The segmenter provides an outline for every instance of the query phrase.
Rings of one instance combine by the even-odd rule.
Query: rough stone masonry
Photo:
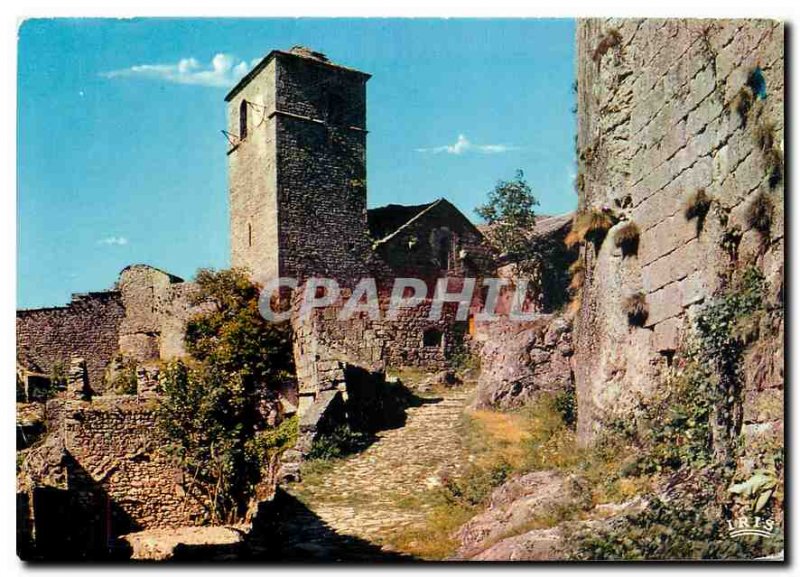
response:
[[[575,324],[575,373],[578,398],[579,438],[588,443],[601,427],[604,419],[626,414],[640,397],[646,398],[665,373],[685,334],[688,321],[719,291],[728,268],[754,265],[762,271],[779,307],[783,286],[784,238],[783,183],[775,169],[782,171],[784,120],[784,27],[779,22],[752,20],[587,19],[577,26],[578,96],[579,211],[606,210],[621,220],[607,235],[612,240],[617,229],[632,221],[640,231],[638,254],[625,256],[613,242],[605,241],[598,250],[589,243],[581,251],[586,274]],[[782,420],[783,358],[781,321],[780,334],[762,355],[770,358],[770,371],[746,375],[745,427],[778,426]],[[621,303],[627,295],[642,292],[649,311],[643,327],[630,327]],[[772,207],[770,230],[756,230],[745,215],[760,195],[766,195]],[[701,191],[711,200],[711,209],[702,224],[685,216],[686,201]],[[753,411],[758,399],[774,399],[772,411]],[[771,131],[769,150],[757,141],[760,129]],[[734,251],[726,240],[737,239]]]

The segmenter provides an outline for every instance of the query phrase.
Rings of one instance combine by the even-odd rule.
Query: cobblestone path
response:
[[[280,552],[274,552],[282,560],[328,561],[335,560],[412,560],[387,545],[387,538],[398,529],[424,527],[431,506],[418,497],[439,483],[437,473],[444,468],[457,470],[465,460],[456,426],[463,411],[469,389],[459,388],[422,399],[421,404],[407,409],[405,426],[380,432],[376,441],[361,453],[334,463],[330,469],[288,486],[277,496],[279,516],[278,531],[273,543],[279,544]]]

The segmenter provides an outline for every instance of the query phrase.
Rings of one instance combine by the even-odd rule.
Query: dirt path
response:
[[[408,409],[404,427],[380,432],[377,440],[363,452],[332,464],[327,470],[309,475],[299,483],[288,486],[277,498],[279,522],[277,533],[271,540],[274,546],[279,543],[280,552],[274,551],[281,559],[314,561],[384,559],[394,560],[407,558],[388,545],[389,538],[399,530],[424,527],[431,507],[422,496],[438,484],[437,473],[446,467],[457,470],[465,460],[456,426],[463,411],[469,389],[446,390],[445,392],[423,399],[422,404]]]

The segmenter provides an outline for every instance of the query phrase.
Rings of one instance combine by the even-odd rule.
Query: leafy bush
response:
[[[189,490],[195,492],[207,506],[208,520],[212,522],[233,522],[243,514],[258,485],[269,471],[268,466],[291,443],[296,425],[289,422],[274,430],[265,429],[268,407],[275,407],[275,388],[287,386],[294,372],[289,324],[267,323],[258,312],[258,287],[250,282],[245,272],[234,269],[223,271],[201,270],[197,276],[198,291],[194,299],[204,310],[187,322],[186,347],[192,358],[167,364],[160,373],[160,382],[163,392],[157,415],[158,427],[164,438],[164,451],[173,457],[185,472]]]
[[[484,468],[473,466],[464,475],[445,479],[443,485],[443,494],[446,500],[455,505],[466,508],[473,508],[485,502],[493,490],[503,484],[507,479],[512,471],[512,467],[507,463],[501,462],[489,468]]]
[[[728,539],[728,527],[718,508],[709,506],[708,498],[704,499],[664,501],[651,495],[647,507],[640,513],[632,514],[605,527],[583,532],[573,537],[568,558],[575,560],[669,560],[750,559],[778,552],[784,547],[782,537],[767,540],[757,539]]]
[[[112,366],[107,373],[108,377],[108,386],[115,394],[129,395],[133,395],[137,393],[138,382],[137,375],[137,365],[136,360],[119,354],[112,362]]]

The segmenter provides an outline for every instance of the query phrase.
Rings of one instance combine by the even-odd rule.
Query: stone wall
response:
[[[74,358],[85,359],[90,387],[98,395],[106,390],[106,371],[112,360],[120,354],[143,364],[151,363],[184,355],[184,333],[186,320],[199,309],[192,305],[191,297],[195,289],[193,283],[186,283],[177,277],[146,265],[131,265],[122,271],[114,290],[75,295],[68,306],[17,311],[17,356],[26,369],[50,375],[56,365],[65,372]]]
[[[580,21],[577,28],[578,95],[579,211],[604,210],[619,220],[599,246],[587,242],[580,251],[586,272],[576,323],[576,376],[579,410],[579,438],[588,443],[604,418],[625,414],[640,395],[647,396],[669,366],[691,318],[723,287],[731,269],[755,265],[765,274],[772,295],[782,291],[784,230],[782,169],[784,76],[783,51],[784,28],[779,22],[750,20],[657,20],[592,19]],[[643,327],[630,326],[622,302],[628,295],[643,293],[649,313]],[[637,254],[625,255],[614,245],[614,234],[629,221],[635,223],[640,232]],[[772,203],[769,231],[757,231],[746,214],[762,195]],[[687,218],[685,208],[690,198],[701,190],[712,202],[706,218]],[[767,379],[746,386],[759,390],[783,387],[781,371],[773,371]]]
[[[113,505],[113,513],[118,516],[118,532],[157,527],[174,527],[197,524],[203,518],[204,510],[201,503],[186,493],[181,472],[157,451],[155,411],[156,403],[155,399],[121,396],[96,398],[91,402],[55,400],[49,403],[64,403],[58,409],[48,406],[48,414],[59,414],[57,421],[48,423],[48,430],[62,432],[65,448],[75,461],[73,467],[82,469],[81,475],[71,473],[74,481],[67,489],[78,492],[104,493]]]
[[[198,307],[193,306],[191,299],[196,287],[191,283],[184,282],[179,278],[147,265],[131,265],[121,272],[117,285],[121,293],[125,312],[125,316],[120,328],[119,349],[122,354],[141,362],[171,359],[185,355],[183,338],[186,322],[191,315],[199,311]]]
[[[294,352],[301,403],[300,410],[304,411],[303,398],[306,402],[320,391],[332,389],[345,382],[344,373],[346,365],[353,365],[371,371],[383,371],[387,368],[419,367],[431,370],[440,370],[448,367],[453,354],[461,349],[467,339],[468,321],[455,321],[455,307],[447,303],[438,322],[429,320],[430,301],[416,307],[404,309],[395,321],[386,318],[387,301],[381,300],[381,317],[375,321],[364,314],[355,315],[347,322],[337,320],[341,305],[315,309],[309,317],[301,318],[296,312],[293,320],[294,336]]]
[[[27,364],[35,365],[27,368],[49,375],[58,367],[66,373],[72,357],[83,358],[86,362],[90,386],[96,390],[102,390],[104,373],[107,363],[117,353],[120,331],[125,312],[121,294],[118,290],[75,295],[67,306],[17,311],[16,324],[18,357],[22,356]]]

